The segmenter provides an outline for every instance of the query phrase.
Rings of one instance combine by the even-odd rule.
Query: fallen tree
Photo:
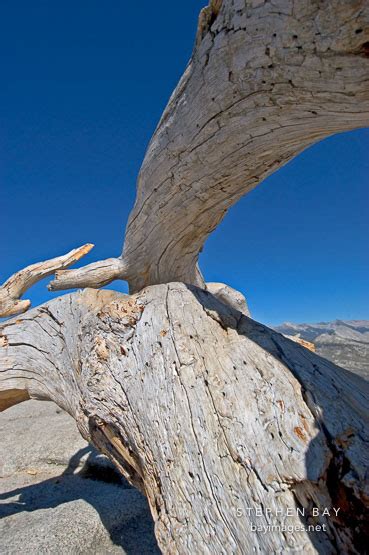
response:
[[[0,410],[29,398],[53,400],[74,417],[83,436],[111,458],[128,480],[148,497],[159,545],[164,553],[279,553],[284,552],[363,553],[368,512],[367,461],[368,424],[366,400],[369,386],[357,376],[339,368],[249,318],[243,295],[222,284],[205,284],[197,259],[207,237],[237,200],[306,147],[335,132],[366,126],[369,120],[369,10],[366,0],[321,2],[311,1],[214,0],[201,12],[194,51],[188,67],[171,98],[150,143],[139,175],[136,202],[128,222],[122,255],[73,270],[64,269],[91,249],[89,244],[62,257],[28,267],[9,279],[0,290],[0,315],[7,316],[27,311],[30,302],[19,299],[29,286],[49,273],[55,273],[50,289],[86,288],[83,292],[71,293],[5,322],[0,327]],[[97,289],[118,278],[129,282],[130,295]]]

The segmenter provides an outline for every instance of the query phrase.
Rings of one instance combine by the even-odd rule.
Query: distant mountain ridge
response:
[[[332,322],[322,322],[314,324],[298,324],[287,322],[273,328],[283,335],[298,337],[315,345],[316,349],[316,353],[342,367],[352,371],[369,380],[369,320],[336,320]]]

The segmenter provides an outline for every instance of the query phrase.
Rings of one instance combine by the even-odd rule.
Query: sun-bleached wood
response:
[[[34,284],[44,278],[52,274],[57,270],[66,268],[73,264],[88,253],[93,248],[94,244],[86,244],[71,251],[65,255],[31,265],[19,271],[9,278],[0,288],[0,317],[7,317],[22,313],[28,310],[31,304],[29,300],[20,300],[21,296]]]
[[[125,264],[121,258],[112,258],[99,261],[77,269],[71,270],[56,270],[54,279],[48,284],[48,289],[52,291],[67,289],[88,287],[93,288],[99,288],[108,284],[117,279],[125,279]]]
[[[162,553],[179,554],[321,553],[363,552],[365,523],[368,446],[367,400],[369,384],[224,304],[208,292],[179,283],[148,287],[138,295],[128,296],[110,291],[87,290],[60,298],[31,311],[28,315],[1,325],[0,371],[0,404],[7,391],[23,392],[26,397],[53,400],[74,417],[83,436],[110,457],[129,481],[147,495],[155,522],[155,531]],[[302,526],[309,524],[326,525],[326,533],[300,531],[286,534],[275,529],[264,534],[252,532],[251,526]],[[296,514],[297,506],[311,516],[313,507],[330,509],[333,516],[305,519]],[[272,510],[272,514],[256,515],[264,507]],[[332,508],[340,508],[336,517]],[[287,509],[294,512],[286,518]]]
[[[123,474],[148,497],[161,550],[168,554],[362,553],[367,541],[364,534],[368,503],[367,464],[368,426],[366,398],[369,384],[249,318],[247,305],[241,294],[224,284],[205,284],[197,263],[204,241],[238,199],[306,147],[331,134],[369,124],[369,6],[366,0],[320,2],[313,0],[214,0],[201,12],[193,56],[162,117],[150,143],[139,175],[136,202],[128,222],[122,256],[65,272],[61,264],[49,288],[100,287],[117,278],[128,280],[132,296],[90,289],[57,299],[0,326],[0,410],[27,399],[51,399],[74,417],[83,436],[111,457]],[[251,525],[303,525],[296,512],[287,519],[282,510],[304,507],[309,515],[313,506],[331,509],[331,517],[315,520],[328,528],[325,533],[272,529],[265,533],[252,531]],[[28,309],[27,301],[18,301],[24,287],[10,295],[6,283],[0,291],[0,304],[10,300],[13,313]],[[255,515],[264,507],[282,513]],[[340,508],[339,516],[332,515],[332,507]]]
[[[208,236],[224,217],[230,207],[267,177],[307,147],[332,134],[369,125],[369,4],[367,0],[318,2],[310,0],[215,0],[201,13],[194,52],[183,76],[169,101],[150,143],[138,177],[136,202],[128,222],[122,256],[131,293],[151,284],[179,281],[204,287],[204,280],[198,267],[198,256]],[[79,270],[79,287],[83,281],[83,270]],[[91,275],[87,275],[86,286],[91,286]]]

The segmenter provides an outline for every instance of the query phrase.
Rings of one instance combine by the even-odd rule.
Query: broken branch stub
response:
[[[48,289],[53,291],[76,288],[83,288],[87,287],[94,288],[99,288],[104,286],[117,279],[125,279],[126,274],[126,270],[124,262],[121,258],[111,258],[105,260],[99,261],[77,269],[71,270],[57,270],[53,281],[48,285]]]
[[[93,248],[94,244],[86,244],[78,248],[74,249],[65,255],[61,256],[45,261],[33,264],[21,270],[10,277],[0,288],[0,317],[7,317],[19,314],[28,310],[31,304],[29,300],[20,300],[21,296],[34,284],[44,278],[52,274],[57,270],[66,268],[73,264],[88,253]]]

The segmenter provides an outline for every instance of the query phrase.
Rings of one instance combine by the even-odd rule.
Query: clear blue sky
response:
[[[147,144],[170,94],[184,69],[192,50],[198,12],[206,0],[188,0],[178,3],[171,0],[130,2],[86,0],[55,2],[35,0],[2,0],[0,10],[0,46],[1,68],[0,111],[0,281],[29,263],[58,255],[88,241],[97,245],[83,263],[120,254],[125,224],[135,196],[135,181]],[[206,281],[223,281],[245,292],[254,318],[267,323],[317,321],[339,318],[369,319],[368,271],[369,201],[368,191],[369,149],[369,130],[361,130],[333,137],[311,148],[272,176],[235,206],[206,244],[200,262]],[[52,297],[42,281],[26,295],[36,305]],[[125,291],[124,283],[116,286]]]

